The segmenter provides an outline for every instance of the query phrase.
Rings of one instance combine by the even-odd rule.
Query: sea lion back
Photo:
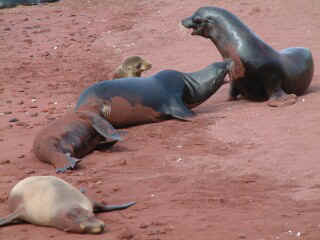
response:
[[[13,211],[21,207],[23,207],[25,211],[24,218],[25,221],[35,224],[52,226],[52,219],[60,212],[62,208],[69,208],[73,205],[79,205],[92,212],[92,204],[82,193],[72,186],[64,181],[53,176],[33,176],[25,179],[18,183],[11,191],[9,197],[9,207],[11,211]]]

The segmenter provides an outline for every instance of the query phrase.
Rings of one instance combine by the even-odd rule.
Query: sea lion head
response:
[[[199,35],[204,37],[209,38],[216,35],[223,30],[226,29],[226,24],[228,24],[227,18],[233,18],[233,15],[223,9],[215,7],[202,7],[197,10],[193,15],[182,20],[182,25],[187,28],[193,29],[191,35]]]
[[[150,69],[151,69],[152,66],[153,65],[142,58],[138,56],[133,56],[126,59],[123,64],[125,67],[126,72],[130,73],[130,75],[135,76],[141,76],[141,73]]]
[[[64,230],[68,232],[83,233],[88,233],[95,234],[102,233],[104,230],[105,225],[104,222],[95,217],[93,213],[90,211],[81,207],[73,207],[67,214],[67,218],[69,222],[68,226]]]

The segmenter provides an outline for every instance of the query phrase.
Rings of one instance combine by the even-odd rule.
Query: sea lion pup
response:
[[[17,183],[12,189],[9,195],[8,201],[11,214],[4,218],[0,218],[0,226],[8,225],[12,223],[25,222],[38,225],[53,227],[67,232],[86,233],[92,233],[97,234],[104,231],[104,222],[95,217],[94,213],[108,212],[126,209],[136,203],[132,202],[121,205],[104,205],[90,200],[76,188],[61,179],[54,176],[33,176],[24,179]]]
[[[60,0],[0,0],[0,9],[3,8],[8,8],[15,7],[20,4],[21,5],[36,5],[44,3],[49,3],[58,1]]]
[[[125,60],[116,70],[113,76],[113,79],[121,78],[134,77],[140,77],[142,72],[146,71],[150,69],[151,69],[152,65],[142,58],[138,56],[132,56],[125,59]]]
[[[106,119],[107,119],[111,111],[110,102],[102,99],[92,99],[88,103],[82,106],[77,111],[73,111],[68,113],[60,119],[58,119],[38,133],[34,141],[33,150],[38,159],[44,162],[50,163],[56,167],[56,173],[63,172],[69,169],[71,170],[75,168],[80,161],[79,159],[95,149],[98,144],[105,143],[113,144],[122,139],[119,134]]]
[[[172,118],[183,120],[190,120],[195,114],[190,109],[199,105],[205,101],[217,91],[225,82],[225,78],[232,66],[232,60],[226,60],[222,62],[216,62],[197,72],[190,73],[186,73],[173,70],[164,70],[150,77],[132,78],[121,78],[114,81],[102,81],[94,84],[86,89],[79,97],[76,107],[78,109],[92,99],[105,99],[111,101],[112,111],[107,119],[115,128],[119,128],[165,120]]]
[[[288,48],[280,51],[276,51],[263,41],[233,14],[224,9],[213,7],[201,7],[192,16],[182,20],[182,24],[187,28],[193,28],[192,35],[199,35],[209,39],[213,42],[224,59],[229,58],[233,59],[235,65],[231,73],[231,80],[230,99],[235,100],[240,94],[249,99],[256,101],[262,101],[269,100],[268,105],[273,106],[280,106],[294,104],[297,98],[296,95],[301,95],[306,91],[310,84],[313,76],[314,67],[312,55],[309,49],[305,48]]]

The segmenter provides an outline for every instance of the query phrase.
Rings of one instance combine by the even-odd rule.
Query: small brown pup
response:
[[[77,110],[68,113],[60,119],[57,120],[39,132],[34,141],[33,147],[33,151],[39,160],[55,165],[57,173],[75,169],[77,165],[81,160],[79,159],[94,150],[99,144],[105,143],[112,145],[121,139],[120,135],[106,119],[107,119],[111,111],[110,101],[96,98],[91,98],[89,102]]]
[[[10,192],[8,201],[11,214],[4,218],[0,218],[0,226],[8,225],[13,223],[26,222],[37,225],[53,227],[67,232],[86,233],[92,233],[97,234],[103,232],[105,226],[104,222],[95,217],[94,213],[115,211],[125,209],[135,204],[135,202],[131,202],[123,205],[104,205],[90,200],[76,188],[61,179],[54,176],[32,176],[22,180],[15,185]]]
[[[114,74],[113,79],[123,78],[132,77],[140,77],[142,72],[146,71],[150,69],[151,69],[152,65],[142,58],[138,56],[132,56],[125,59],[125,60],[116,70]]]

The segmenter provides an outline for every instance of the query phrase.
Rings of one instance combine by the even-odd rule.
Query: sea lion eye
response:
[[[202,23],[202,19],[200,17],[196,16],[194,17],[193,17],[192,21],[197,24],[201,24]]]

